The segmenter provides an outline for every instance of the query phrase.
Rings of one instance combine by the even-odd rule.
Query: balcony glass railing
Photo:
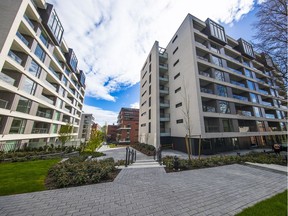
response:
[[[210,77],[210,74],[206,72],[200,71],[199,74],[206,77]]]
[[[169,88],[165,86],[160,86],[159,89],[163,91],[169,91]]]
[[[167,105],[169,105],[169,100],[160,100],[160,104]]]
[[[241,71],[228,67],[228,69],[234,72],[235,73],[240,74],[238,75],[243,75]]]
[[[231,84],[232,84],[245,88],[246,87],[245,84],[235,81],[231,80]]]
[[[60,81],[60,75],[51,67],[49,67],[49,69]]]
[[[244,101],[249,101],[247,97],[239,96],[241,95],[234,95],[233,93],[233,98]]]
[[[8,101],[1,99],[0,100],[0,108],[6,109],[8,104]]]
[[[170,118],[170,114],[162,114],[164,113],[160,114],[160,118]]]
[[[16,55],[13,51],[10,50],[8,54],[8,56],[9,56],[14,60],[21,65],[22,61],[22,59]]]
[[[275,119],[275,115],[273,114],[266,114],[266,116],[265,114],[266,118],[273,119]]]
[[[32,130],[32,134],[43,134],[41,133],[45,134],[43,133],[48,133],[48,130],[50,129],[46,128],[33,128]]]
[[[43,95],[39,96],[41,97],[41,99],[52,105],[54,105],[54,100],[47,97]]]
[[[10,85],[14,86],[15,82],[15,79],[14,79],[7,75],[3,73],[0,73],[0,79],[5,82],[10,84]]]
[[[263,84],[265,84],[265,81],[262,80],[258,78],[256,78],[257,81]]]
[[[55,91],[57,91],[57,86],[55,86],[48,81],[46,79],[45,84],[46,84],[50,87]]]
[[[29,43],[27,39],[26,39],[18,30],[16,34],[20,40],[27,46],[29,45]]]
[[[272,103],[268,102],[262,101],[262,105],[268,106],[272,106]]]
[[[206,58],[201,56],[197,56],[197,58],[199,58],[201,60],[209,62],[210,61]]]
[[[201,92],[206,93],[213,94],[213,90],[211,89],[201,87]]]
[[[252,116],[252,113],[250,111],[238,110],[237,113],[239,115],[248,116]]]
[[[40,117],[48,118],[52,118],[52,117],[51,113],[41,111],[37,111],[37,114],[36,115]]]
[[[263,94],[268,95],[269,93],[267,91],[260,89],[259,88],[259,92]]]
[[[30,20],[26,14],[24,16],[25,19],[32,28],[33,30],[35,26],[34,25],[31,20]]]
[[[269,127],[269,131],[281,131],[280,128],[274,127]]]
[[[196,44],[202,47],[207,48],[207,46],[201,43],[196,41]]]
[[[168,64],[160,63],[159,64],[159,65],[161,68],[168,69]]]

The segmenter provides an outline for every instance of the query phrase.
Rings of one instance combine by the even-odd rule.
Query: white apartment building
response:
[[[78,138],[83,139],[86,141],[88,141],[90,139],[92,128],[92,124],[94,124],[94,119],[93,114],[83,113],[82,112],[81,119],[79,129]]]
[[[73,49],[69,48],[63,38],[64,29],[53,6],[43,0],[0,0],[0,7],[0,99],[0,150],[7,150],[17,148],[24,144],[33,147],[56,142],[61,125],[69,123],[73,125],[73,139],[76,143],[78,139],[78,129],[82,110],[85,91],[85,76],[83,72],[77,68],[78,61]]]
[[[165,49],[160,47],[156,40],[141,71],[139,126],[139,142],[151,144],[157,147],[171,143],[176,150],[186,151],[185,136],[190,134],[193,154],[198,154],[199,141],[201,137],[201,152],[206,155],[224,151],[249,148],[253,146],[268,146],[276,142],[287,140],[287,109],[284,97],[285,93],[279,87],[283,82],[272,67],[268,58],[253,51],[253,46],[241,38],[236,40],[225,34],[224,28],[210,19],[204,22],[193,16],[188,14],[179,28]]]

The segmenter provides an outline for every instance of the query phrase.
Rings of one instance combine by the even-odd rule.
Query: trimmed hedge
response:
[[[237,164],[242,164],[246,162],[259,163],[271,164],[275,164],[287,166],[287,162],[283,157],[274,155],[275,154],[258,153],[252,152],[248,154],[241,156],[217,156],[205,158],[188,160],[189,159],[178,159],[179,165],[180,166],[178,166],[180,170],[190,170],[195,169],[204,168],[234,164],[239,163]],[[174,157],[170,156],[167,156],[163,158],[163,164],[166,165],[166,170],[169,171],[173,171],[173,165]]]
[[[83,157],[76,158],[70,159],[62,163],[59,163],[50,168],[46,181],[46,187],[50,189],[84,185],[89,184],[98,183],[101,181],[105,181],[113,179],[112,173],[116,171],[113,158],[109,158],[104,160],[96,161],[98,160],[92,161],[83,161]]]
[[[130,146],[133,147],[135,149],[148,156],[153,156],[155,153],[155,147],[152,145],[141,143],[136,143],[138,144],[134,144]]]

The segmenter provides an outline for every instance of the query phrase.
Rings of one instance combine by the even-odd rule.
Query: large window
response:
[[[222,81],[225,81],[224,73],[222,71],[216,70],[215,73],[215,79]]]
[[[22,119],[16,118],[14,118],[12,122],[11,127],[9,133],[12,134],[23,134],[25,129],[26,122],[27,121]]]
[[[217,85],[217,93],[220,97],[221,96],[227,97],[228,96],[227,89],[226,87],[221,85]]]
[[[31,106],[32,102],[33,101],[26,99],[28,98],[20,97],[16,110],[16,111],[25,113],[29,113],[30,111]]]
[[[220,113],[231,113],[229,105],[229,102],[225,101],[219,101],[219,109]]]
[[[254,111],[255,118],[256,117],[261,117],[262,115],[261,116],[261,111],[259,107],[253,107]]]
[[[46,47],[48,47],[49,44],[47,35],[42,31],[41,30],[40,38],[42,42],[43,42]]]
[[[255,87],[255,83],[251,81],[248,80],[247,82],[248,86],[249,89],[252,90],[256,90]]]
[[[74,52],[72,52],[70,62],[69,61],[70,65],[74,71],[76,71],[78,62],[78,60]]]
[[[224,42],[226,42],[226,38],[224,28],[215,22],[209,19],[208,18],[208,23],[210,28],[210,32],[211,36],[212,36],[219,39],[220,40]]]
[[[55,116],[55,120],[59,121],[60,119],[61,113],[58,111],[56,111]]]
[[[257,126],[258,128],[258,132],[264,132],[265,130],[264,122],[262,121],[256,121]]]
[[[226,132],[233,132],[234,131],[232,123],[230,119],[224,119],[222,120],[223,126],[223,131]]]
[[[49,27],[55,38],[58,42],[59,43],[61,42],[64,30],[60,21],[55,11],[56,10],[53,10],[49,19],[48,24]]]
[[[29,72],[34,75],[34,76],[39,78],[39,77],[41,73],[41,67],[33,60],[32,60],[29,68]]]
[[[256,94],[252,93],[250,93],[251,102],[255,103],[259,103],[258,96]]]
[[[245,68],[244,71],[245,69],[245,76],[248,77],[252,78],[252,74],[251,71]]]
[[[214,64],[222,67],[223,66],[222,61],[222,59],[212,55],[212,63],[214,63]]]
[[[35,93],[36,88],[37,84],[33,81],[30,79],[26,77],[25,78],[23,86],[23,91],[27,92],[29,94],[34,95]]]
[[[38,43],[37,46],[35,50],[35,55],[43,62],[44,62],[45,56],[46,55],[44,51]]]

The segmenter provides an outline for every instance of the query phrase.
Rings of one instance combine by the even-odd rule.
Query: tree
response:
[[[73,126],[72,125],[68,123],[68,124],[65,125],[61,125],[61,127],[58,133],[59,135],[59,137],[58,137],[61,142],[63,148],[65,144],[65,143],[71,139],[72,137]]]
[[[265,56],[269,56],[274,61],[269,61],[278,73],[279,78],[283,78],[285,83],[287,82],[287,71],[288,67],[287,62],[287,6],[287,0],[267,0],[259,5],[259,9],[256,14],[258,21],[253,24],[256,30],[256,34],[254,37],[254,41],[253,45],[259,53],[264,53]]]

